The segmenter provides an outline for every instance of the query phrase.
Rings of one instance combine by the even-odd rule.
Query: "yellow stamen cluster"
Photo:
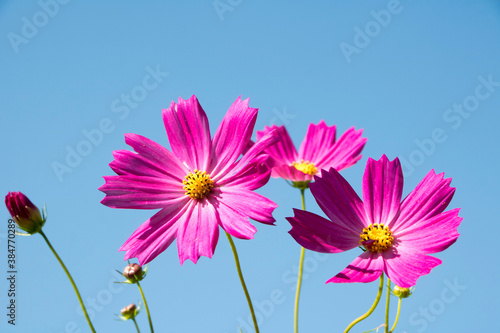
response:
[[[360,245],[364,247],[372,252],[379,252],[384,251],[391,247],[394,239],[391,232],[388,227],[383,224],[379,224],[375,223],[363,229],[363,231],[360,235]]]
[[[317,173],[317,169],[314,165],[314,164],[307,161],[302,160],[299,164],[299,162],[293,162],[293,164],[292,164],[297,170],[301,171],[306,174],[313,175],[314,175]]]
[[[189,196],[194,199],[201,199],[208,195],[213,187],[214,181],[210,179],[210,175],[204,171],[202,172],[198,170],[194,170],[194,174],[190,172],[183,181],[183,187],[186,192],[185,194]]]

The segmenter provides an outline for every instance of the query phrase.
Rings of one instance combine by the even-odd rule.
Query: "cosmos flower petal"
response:
[[[362,201],[349,184],[335,169],[332,168],[328,171],[322,170],[321,178],[315,175],[315,182],[310,184],[311,192],[322,210],[334,223],[340,225],[342,229],[349,230],[354,234],[360,235],[363,228],[368,225],[365,221],[363,205]]]
[[[140,265],[144,265],[151,261],[168,247],[176,238],[178,225],[176,223],[178,219],[186,208],[186,205],[171,205],[161,210],[141,225],[128,239],[121,247],[118,251],[126,251],[125,260],[132,258],[138,258]]]
[[[257,230],[255,226],[250,223],[247,216],[229,207],[222,201],[222,202],[213,203],[213,205],[217,207],[217,212],[219,219],[219,223],[224,230],[231,235],[237,238],[242,239],[253,239],[254,235]],[[212,200],[216,200],[215,198]]]
[[[208,120],[206,115],[195,95],[187,100],[179,99],[176,105],[173,101],[169,108],[163,110],[163,119],[166,130],[172,151],[181,161],[187,165],[189,170],[207,170],[211,157],[212,144]]]
[[[328,153],[328,156],[335,142],[336,134],[336,126],[327,126],[323,119],[316,125],[311,123],[309,126],[304,139],[301,144],[298,154],[298,163],[302,160],[312,162],[317,162]]]
[[[399,159],[394,159],[391,163],[384,154],[377,162],[369,157],[366,167],[363,179],[363,199],[367,220],[374,224],[382,224],[392,226],[392,221],[398,214],[401,201],[403,186],[403,175]]]
[[[310,250],[327,253],[336,253],[348,250],[359,246],[360,235],[352,232],[352,230],[346,228],[342,225],[331,222],[322,217],[310,212],[296,209],[294,209],[294,217],[288,217],[287,220],[293,226],[289,232],[292,237],[302,246]]]
[[[185,260],[190,259],[196,264],[200,256],[205,256],[211,258],[214,252],[218,241],[219,233],[219,225],[214,206],[206,200],[197,201],[193,200],[189,204],[188,210],[178,219],[177,245],[180,263],[183,264]]]
[[[435,253],[443,251],[456,241],[459,235],[457,229],[463,218],[459,217],[458,214],[460,209],[454,209],[432,217],[430,219],[417,222],[410,227],[405,229],[404,232],[400,232],[395,235],[401,243],[401,248],[405,248],[408,251],[416,251],[428,254],[431,253]]]
[[[386,267],[385,271],[389,279],[398,286],[404,288],[409,288],[415,285],[419,277],[430,273],[432,269],[442,263],[440,259],[417,252],[411,251],[407,251],[402,248],[398,248],[398,252],[396,253],[392,251],[387,251],[383,253]]]
[[[245,215],[252,219],[262,223],[273,224],[276,220],[272,217],[272,213],[277,206],[274,202],[259,194],[240,187],[233,187],[228,185],[224,187],[216,189],[213,191],[218,200],[240,213]]]
[[[285,127],[281,126],[272,125],[271,127],[265,126],[264,131],[257,131],[257,139],[259,140],[265,135],[275,130],[278,136],[278,142],[274,145],[268,148],[266,151],[271,157],[275,165],[290,165],[297,160],[297,152],[295,147]]]
[[[249,107],[249,98],[242,101],[240,96],[233,104],[232,104],[221,123],[214,136],[213,141],[214,156],[217,164],[211,173],[215,175],[223,172],[233,164],[240,156],[247,146],[251,137],[254,126],[256,121],[258,109]]]
[[[115,208],[144,209],[156,209],[181,202],[185,202],[189,197],[185,196],[182,183],[164,178],[128,175],[122,175],[118,176],[104,176],[106,183],[98,189],[105,193],[106,197],[100,202],[109,207]]]
[[[400,208],[400,215],[393,227],[393,232],[401,233],[408,228],[419,221],[428,219],[443,212],[450,202],[456,189],[450,186],[451,178],[444,179],[444,173],[436,174],[432,169],[417,186],[403,201]]]
[[[169,158],[165,156],[165,162],[159,163],[133,152],[126,150],[117,150],[112,152],[114,159],[110,164],[111,169],[119,175],[127,175],[144,176],[160,178],[167,178],[174,181],[181,182],[186,173],[182,174],[182,179],[180,174],[176,174],[166,168],[165,166],[168,162]]]
[[[276,178],[278,177],[295,182],[306,181],[310,181],[314,179],[313,175],[306,174],[303,172],[299,170],[292,165],[280,165],[272,168],[272,172],[271,176]]]
[[[248,164],[235,175],[222,181],[218,182],[219,186],[223,186],[226,184],[231,184],[231,186],[238,186],[250,190],[254,190],[261,187],[267,183],[270,177],[271,171],[267,163],[270,156],[263,154],[256,157],[252,162]]]
[[[262,155],[263,151],[271,146],[276,143],[278,139],[275,131],[271,131],[273,132],[268,133],[261,138],[243,155],[241,159],[234,164],[231,169],[226,169],[226,173],[222,174],[213,174],[213,178],[216,182],[225,184],[228,183],[228,179],[230,179],[239,174],[246,168],[248,164],[253,162],[259,155]]]
[[[315,161],[315,165],[319,168],[324,169],[334,167],[338,172],[353,165],[363,156],[360,154],[368,139],[362,137],[363,129],[355,130],[355,128],[351,127],[337,140],[332,148],[327,153],[323,155],[319,161]]]
[[[329,126],[322,120],[316,125],[311,123],[298,153],[295,148],[285,127],[279,126],[265,127],[264,131],[257,132],[257,138],[261,137],[265,133],[274,130],[278,131],[279,137],[279,141],[273,146],[265,150],[272,158],[272,169],[271,177],[280,177],[293,182],[309,182],[313,180],[312,173],[316,172],[315,175],[319,175],[322,169],[326,170],[333,168],[339,171],[355,164],[361,157],[360,153],[368,139],[361,137],[363,131],[351,128],[343,134],[339,140],[335,142],[336,130],[336,126]],[[295,170],[294,163],[307,172]],[[306,165],[309,169],[305,169]]]
[[[182,177],[181,180],[188,172],[188,170],[177,157],[161,145],[147,138],[137,134],[127,133],[125,136],[125,142],[129,145],[142,157],[146,160],[149,160],[152,165],[156,168],[160,168],[164,173],[173,176]],[[130,170],[121,165],[120,170],[128,174]],[[135,174],[133,171],[129,173]]]
[[[384,261],[380,253],[374,253],[367,251],[358,256],[350,265],[348,265],[345,269],[335,276],[327,281],[326,283],[347,283],[360,282],[365,283],[375,281],[381,275],[384,270]]]

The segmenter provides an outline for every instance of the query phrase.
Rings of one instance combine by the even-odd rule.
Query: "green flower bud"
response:
[[[140,311],[140,308],[136,307],[136,305],[132,303],[132,304],[129,305],[121,309],[121,314],[120,318],[123,320],[127,320],[135,318]]]
[[[135,283],[142,280],[146,275],[147,273],[147,268],[143,271],[141,266],[135,263],[126,266],[123,271],[123,276],[127,279],[129,283]]]
[[[398,286],[395,286],[393,291],[394,295],[401,298],[405,298],[409,297],[412,293],[412,289],[414,288],[402,288]]]

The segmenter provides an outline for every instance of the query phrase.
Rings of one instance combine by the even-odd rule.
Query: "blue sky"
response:
[[[111,173],[112,150],[127,149],[123,133],[138,133],[169,147],[160,113],[171,101],[196,95],[209,117],[212,134],[236,97],[250,98],[250,106],[259,108],[256,131],[270,124],[286,125],[297,147],[310,123],[324,119],[328,125],[336,124],[340,133],[352,126],[363,129],[368,141],[359,164],[341,172],[359,194],[366,158],[398,157],[403,161],[405,176],[404,196],[432,169],[451,177],[457,190],[449,208],[462,207],[458,242],[437,256],[444,262],[418,281],[414,295],[404,301],[397,332],[462,332],[494,330],[499,307],[497,243],[490,235],[499,234],[498,217],[493,210],[499,199],[497,129],[500,118],[500,4],[496,1],[427,1],[273,2],[256,0],[113,2],[40,0],[42,1],[0,1],[1,107],[0,129],[4,144],[1,191],[23,191],[38,206],[48,205],[48,219],[44,230],[74,276],[99,332],[135,332],[132,324],[113,320],[121,308],[141,298],[134,286],[113,284],[119,279],[113,271],[124,269],[123,254],[116,251],[136,228],[155,212],[111,209],[100,204],[104,194],[96,190]],[[249,313],[235,270],[230,246],[222,236],[213,258],[180,266],[175,244],[150,263],[150,272],[143,284],[157,331],[235,333],[239,324],[246,333]],[[273,179],[258,192],[277,202],[275,228],[255,222],[258,231],[253,241],[236,241],[246,280],[261,320],[261,332],[291,331],[295,276],[300,250],[288,233],[290,226],[285,219],[300,203],[299,190],[291,189],[283,180]],[[16,327],[6,324],[7,280],[0,282],[2,317],[1,332],[88,332],[69,282],[39,235],[16,239],[17,267]],[[354,250],[332,256],[308,252],[301,304],[300,326],[302,332],[324,331],[339,332],[373,303],[378,283],[343,285],[324,284],[360,254]],[[381,304],[373,316],[352,330],[359,333],[383,324],[383,308]],[[6,275],[6,222],[0,230],[0,267]],[[308,210],[322,214],[308,192],[305,200]],[[143,331],[147,331],[147,320],[144,312],[137,320]],[[5,208],[1,217],[7,222],[9,215]],[[396,298],[392,298],[392,317],[395,311]]]

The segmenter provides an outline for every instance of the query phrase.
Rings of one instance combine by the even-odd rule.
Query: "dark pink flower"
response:
[[[137,257],[142,265],[149,262],[166,249],[176,238],[179,257],[181,264],[188,258],[196,263],[200,256],[212,257],[218,240],[220,226],[232,236],[243,239],[252,239],[256,229],[247,218],[273,225],[272,211],[277,207],[275,203],[252,191],[266,184],[270,176],[270,170],[266,163],[269,156],[261,152],[277,141],[275,133],[264,136],[241,157],[250,140],[257,115],[257,109],[249,107],[248,100],[237,99],[229,109],[212,139],[210,133],[208,119],[194,94],[189,100],[180,99],[176,105],[173,101],[169,108],[163,110],[163,119],[172,151],[138,134],[125,134],[125,141],[136,151],[120,150],[113,152],[115,160],[109,164],[118,176],[104,176],[106,183],[98,189],[107,194],[102,201],[104,205],[114,208],[147,209],[162,209],[138,228],[120,249],[126,251],[125,259]]]
[[[385,155],[378,161],[368,160],[363,180],[363,202],[344,178],[334,169],[322,172],[322,177],[315,177],[315,182],[311,186],[311,191],[320,207],[331,221],[310,212],[295,209],[295,216],[286,219],[293,225],[290,233],[299,244],[306,248],[320,252],[338,253],[360,246],[366,250],[345,269],[327,282],[372,282],[384,272],[397,285],[403,288],[408,288],[414,285],[419,277],[427,274],[436,266],[441,264],[441,260],[427,254],[443,251],[456,241],[459,235],[457,229],[462,220],[458,215],[460,209],[455,209],[444,212],[453,196],[455,189],[449,186],[452,179],[443,179],[444,174],[435,174],[433,169],[402,202],[403,176],[399,159],[390,162]]]
[[[300,147],[298,153],[285,127],[273,125],[272,127],[267,127],[262,131],[257,131],[257,139],[272,131],[277,131],[279,138],[279,142],[265,150],[271,156],[273,165],[271,177],[280,177],[293,182],[307,182],[312,181],[314,176],[319,174],[322,169],[328,170],[332,167],[339,171],[355,164],[363,155],[359,155],[368,139],[361,137],[363,129],[355,131],[354,127],[349,129],[336,141],[336,125],[328,127],[322,119],[317,125],[310,124],[305,137]]]
[[[33,234],[39,232],[43,226],[46,220],[45,214],[41,214],[40,210],[21,192],[9,192],[5,199],[5,203],[8,210],[10,214],[15,221],[19,228],[25,231],[29,234]]]

